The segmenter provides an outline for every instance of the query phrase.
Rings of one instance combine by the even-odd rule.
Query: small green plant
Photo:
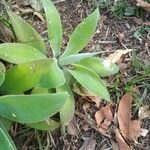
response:
[[[134,37],[139,40],[143,39],[144,35],[147,35],[147,37],[150,33],[150,27],[148,26],[141,26],[138,28],[137,29],[134,33]]]
[[[99,10],[97,9],[79,24],[74,31],[71,36],[63,54],[61,54],[62,31],[62,27],[59,14],[52,2],[49,0],[42,0],[42,2],[45,12],[47,20],[48,32],[50,45],[52,49],[53,57],[48,58],[46,48],[43,40],[39,34],[26,22],[21,17],[10,11],[7,12],[10,19],[12,28],[17,39],[17,43],[6,43],[0,44],[0,59],[10,63],[4,66],[1,62],[0,69],[0,81],[1,85],[0,90],[1,95],[0,100],[0,116],[12,122],[15,121],[33,128],[41,130],[53,130],[61,125],[62,129],[65,129],[65,127],[72,118],[75,110],[74,97],[72,91],[72,85],[77,82],[87,89],[105,100],[110,100],[109,93],[104,83],[100,77],[103,77],[114,74],[119,70],[117,65],[94,56],[100,53],[99,52],[91,53],[78,53],[83,49],[94,33],[99,19]],[[0,142],[0,149],[15,149],[15,147],[5,128],[4,124],[6,123],[4,119],[0,119],[0,140],[4,142]],[[54,116],[52,116],[57,113],[59,113],[60,121],[55,121]],[[6,67],[10,69],[5,69]]]
[[[143,9],[139,7],[138,7],[135,5],[130,4],[128,1],[120,0],[122,1],[118,1],[111,6],[111,11],[113,15],[119,19],[121,19],[125,16],[130,16],[143,17],[145,13]]]

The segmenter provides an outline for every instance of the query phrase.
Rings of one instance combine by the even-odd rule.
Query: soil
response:
[[[58,129],[51,133],[47,132],[36,131],[32,129],[30,129],[18,124],[16,124],[12,127],[11,132],[12,137],[19,150],[39,150],[39,142],[38,136],[41,140],[41,144],[45,146],[50,150],[79,150],[85,142],[87,140],[91,137],[96,141],[96,146],[95,150],[111,150],[112,148],[111,140],[98,132],[95,128],[94,114],[97,110],[94,103],[88,101],[84,98],[76,95],[76,114],[74,118],[74,123],[71,127],[73,131],[69,131],[75,133],[73,136],[68,133],[62,137],[59,129]],[[136,30],[142,24],[136,23],[136,17],[124,17],[120,20],[113,16],[108,9],[101,9],[101,19],[98,26],[95,34],[83,51],[88,52],[98,51],[103,50],[103,54],[99,57],[106,57],[112,52],[118,49],[136,49],[137,56],[143,61],[145,65],[149,64],[150,58],[150,40],[148,36],[144,36],[141,40],[136,39],[133,35]],[[88,2],[85,0],[54,0],[55,4],[59,11],[61,16],[64,33],[64,38],[62,47],[62,51],[65,49],[69,36],[73,31],[78,24],[96,7],[95,0],[91,0]],[[124,71],[121,71],[120,88],[118,96],[114,96],[114,90],[111,94],[112,96],[112,100],[120,99],[124,92],[124,87],[125,83],[133,78],[137,73],[131,64],[131,55],[127,55],[122,61],[124,62],[118,65],[124,65],[122,67]],[[28,13],[22,16],[34,26],[43,37],[48,44],[46,24],[40,20],[37,16],[33,16],[32,13]],[[133,149],[146,150],[150,149],[150,131],[145,138],[140,138],[138,141],[140,144]],[[10,5],[15,5],[21,8],[27,8],[24,6],[26,0],[12,0]],[[142,122],[142,127],[148,129],[150,128],[150,120],[145,118]],[[144,104],[150,104],[150,90],[144,100]],[[150,21],[150,14],[145,14],[143,21],[146,22]],[[106,79],[111,84],[115,80],[116,76],[114,76]],[[141,95],[143,92],[143,88],[139,84],[139,87]],[[85,112],[83,108],[87,106],[87,112]],[[16,7],[13,11],[17,11]],[[134,1],[131,3],[135,3]]]

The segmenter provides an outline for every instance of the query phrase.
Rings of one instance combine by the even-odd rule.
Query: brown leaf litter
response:
[[[132,93],[129,92],[125,94],[121,99],[118,107],[118,111],[117,113],[119,128],[121,133],[125,140],[129,142],[133,142],[135,139],[136,141],[139,136],[140,136],[141,122],[140,120],[133,120],[132,122],[131,117],[131,108],[133,97],[132,98]]]
[[[146,2],[148,1],[140,0],[135,0],[137,1],[137,5],[138,7],[142,7],[144,10],[150,12],[150,3]]]
[[[124,55],[132,51],[132,49],[127,49],[123,50],[115,50],[117,51],[113,53],[108,56],[108,58],[105,58],[112,63],[115,63],[119,61],[122,56],[123,55]]]
[[[107,105],[101,108],[95,113],[95,117],[96,123],[100,133],[102,133],[102,134],[107,136],[107,131],[112,122],[113,118],[113,115],[111,109],[112,105],[110,104]]]
[[[93,137],[92,135],[88,140],[87,139],[83,145],[79,150],[95,150],[96,142],[96,141]]]

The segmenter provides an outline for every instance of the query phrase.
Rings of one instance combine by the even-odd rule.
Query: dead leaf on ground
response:
[[[117,142],[116,142],[111,139],[110,139],[112,147],[113,150],[119,150],[119,146]]]
[[[136,0],[137,2],[137,6],[141,7],[145,10],[149,12],[150,12],[150,3],[146,2],[148,1],[140,0]]]
[[[148,134],[149,130],[147,129],[143,129],[143,127],[140,131],[140,135],[144,137]]]
[[[115,62],[119,61],[122,56],[123,55],[124,55],[132,51],[132,49],[128,49],[124,50],[118,50],[112,54],[109,55],[107,59],[106,57],[106,59],[113,63],[117,63]]]
[[[88,99],[89,97],[91,101],[95,102],[97,108],[101,107],[100,106],[100,104],[101,100],[99,96],[88,96]]]
[[[132,122],[131,117],[131,108],[132,102],[133,96],[132,98],[132,93],[127,92],[121,99],[118,107],[117,117],[118,117],[119,128],[122,135],[125,139],[126,140],[130,143],[134,142],[140,135],[141,125],[141,121],[139,120],[133,120]]]
[[[35,12],[34,10],[33,15],[38,17],[44,24],[45,22],[45,21],[41,13],[36,11]]]
[[[76,94],[86,97],[88,97],[90,101],[92,101],[96,103],[96,107],[99,108],[101,99],[99,99],[101,98],[97,96],[93,93],[89,91],[80,85],[78,84],[73,84],[73,90]]]
[[[134,140],[137,140],[140,135],[141,127],[141,121],[139,120],[134,120],[130,122],[130,128],[129,133],[130,137]]]
[[[78,126],[77,122],[75,118],[73,118],[69,123],[67,126],[67,130],[70,135],[74,136],[78,136],[79,133]]]
[[[149,118],[150,118],[150,106],[143,106],[139,108],[139,110],[138,115],[140,119]]]
[[[131,149],[127,143],[125,141],[120,133],[118,129],[115,129],[114,133],[115,132],[116,141],[118,142],[119,146],[119,150],[131,150]]]
[[[92,136],[86,141],[85,142],[81,148],[78,150],[95,150],[96,142],[96,140],[92,138],[94,137]]]
[[[95,114],[95,118],[97,125],[98,128],[101,134],[102,133],[104,135],[108,134],[107,133],[108,128],[111,124],[113,119],[113,115],[111,110],[112,106],[110,103],[109,105],[107,105],[104,107],[100,108],[100,110],[98,110]]]
[[[130,123],[131,115],[131,107],[132,99],[132,95],[131,93],[127,93],[121,98],[118,108],[117,116],[118,118],[119,128],[124,138],[127,139],[129,136]]]

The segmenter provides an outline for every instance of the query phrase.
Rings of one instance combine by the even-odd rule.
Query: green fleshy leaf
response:
[[[63,72],[59,67],[57,64],[57,59],[56,61],[55,57],[53,63],[49,65],[49,71],[47,72],[46,73],[42,78],[39,84],[40,87],[49,88],[53,88],[63,85],[65,82],[65,80]]]
[[[9,131],[11,127],[12,123],[13,122],[5,118],[1,117],[0,116],[0,121],[4,126],[7,131]]]
[[[14,143],[13,142],[10,136],[4,126],[0,120],[0,149],[3,150],[17,150]]]
[[[106,100],[110,100],[109,92],[108,91],[102,80],[99,77],[99,76],[92,71],[87,68],[84,67],[79,65],[74,64],[70,69],[67,70],[73,75],[73,76],[83,87],[99,96],[100,97]]]
[[[38,84],[45,73],[47,73],[50,65],[53,63],[53,59],[42,59],[44,60],[40,60],[23,64],[16,65],[11,68],[6,72],[5,76],[5,80],[0,88],[0,91],[4,94],[18,94],[26,91],[32,88]]]
[[[50,0],[42,0],[42,1],[46,15],[47,20],[48,32],[50,44],[53,52],[53,55],[56,57],[60,55],[60,51],[62,39],[62,27],[60,17],[58,12],[56,8]]]
[[[72,119],[74,115],[75,109],[75,103],[73,94],[70,88],[67,84],[65,84],[57,88],[57,91],[60,92],[66,92],[64,91],[68,92],[69,95],[65,103],[62,108],[61,108],[59,112],[60,112],[60,116],[61,124],[62,127],[66,126]]]
[[[93,53],[84,53],[72,55],[62,58],[60,58],[59,63],[61,65],[65,65],[78,62],[79,61],[86,58],[90,58],[91,57],[99,54],[101,52],[95,52]]]
[[[5,67],[0,61],[0,87],[3,82],[4,82],[5,78]]]
[[[114,74],[118,72],[119,71],[119,67],[115,64],[103,59],[96,57],[91,57],[93,58],[88,58],[84,59],[77,63],[77,64],[85,67],[91,70],[97,74],[98,75],[102,77],[109,76]]]
[[[66,94],[68,93],[62,92],[64,93],[50,94],[43,94],[25,95],[13,95],[1,96],[0,99],[0,116],[1,116],[10,120],[22,123],[32,123],[39,122],[48,118],[52,116],[58,112],[64,104],[66,101],[68,95]]]
[[[2,59],[8,62],[16,64],[25,63],[33,61],[42,59],[46,58],[48,58],[39,51],[33,47],[29,45],[18,43],[5,43],[7,44],[3,43],[5,44],[0,44],[0,59]]]
[[[44,42],[42,38],[37,31],[24,20],[19,16],[14,13],[10,12],[8,12],[9,17],[14,31],[18,40],[19,41],[25,44],[31,45],[31,46],[44,53],[45,55],[46,53],[46,48]]]
[[[70,38],[69,42],[65,51],[62,55],[61,57],[64,57],[75,54],[82,50],[86,45],[94,33],[96,29],[97,24],[99,19],[99,10],[97,9],[91,14],[77,26],[75,30],[72,34]]]
[[[60,123],[52,119],[47,119],[49,120],[45,120],[40,122],[28,124],[26,124],[26,126],[36,129],[44,131],[52,131],[59,127],[60,125]]]

